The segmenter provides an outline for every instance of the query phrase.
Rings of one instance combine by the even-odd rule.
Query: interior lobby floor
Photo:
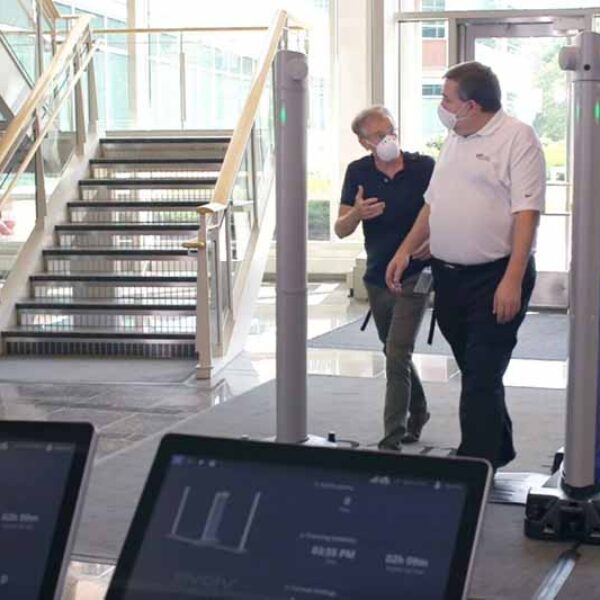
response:
[[[195,379],[193,361],[155,361],[151,360],[7,358],[0,360],[0,419],[53,420],[85,420],[93,422],[100,436],[89,492],[64,598],[70,600],[95,600],[103,597],[124,531],[161,435],[171,431],[220,435],[268,435],[274,426],[275,328],[275,285],[263,284],[244,351],[209,384]],[[525,539],[522,534],[523,506],[490,505],[471,591],[474,598],[594,598],[600,583],[592,564],[600,554],[594,547],[580,547],[581,558],[563,590],[552,596],[535,596],[562,553],[572,547],[573,543],[543,543]],[[367,447],[375,445],[379,437],[385,375],[383,354],[379,351],[308,347],[310,433],[325,436],[330,429]],[[509,406],[514,419],[518,458],[506,468],[510,471],[548,473],[555,452],[563,443],[566,360],[513,359],[505,378]],[[432,404],[432,421],[424,431],[421,448],[453,448],[458,440],[457,404],[460,377],[452,357],[419,353],[414,357]],[[349,298],[345,283],[331,282],[309,284],[308,331],[310,340],[365,316],[367,304]],[[119,535],[111,537],[111,528],[101,531],[108,509],[119,515],[115,522]]]

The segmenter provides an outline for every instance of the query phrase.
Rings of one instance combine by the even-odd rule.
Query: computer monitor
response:
[[[69,556],[94,447],[94,430],[92,425],[85,423],[67,423],[0,421],[0,598],[14,600],[56,600],[61,597],[63,580],[68,564]]]
[[[129,531],[108,592],[107,600],[164,600],[193,598],[273,600],[336,599],[459,599],[465,595],[491,473],[489,464],[480,460],[432,458],[363,451],[174,435],[168,435],[162,440]]]

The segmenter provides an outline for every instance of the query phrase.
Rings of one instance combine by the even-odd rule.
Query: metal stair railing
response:
[[[274,106],[272,90],[272,69],[277,50],[287,46],[289,28],[305,29],[293,22],[286,11],[278,11],[269,30],[264,51],[226,153],[210,204],[199,208],[200,220],[198,239],[184,243],[184,247],[198,254],[197,298],[197,330],[196,341],[199,360],[197,374],[199,378],[209,378],[213,367],[213,359],[226,353],[242,298],[255,247],[264,217],[274,178]],[[236,221],[241,218],[250,221],[249,235],[245,241],[236,236]]]

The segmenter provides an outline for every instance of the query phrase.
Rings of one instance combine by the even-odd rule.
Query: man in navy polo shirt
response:
[[[374,106],[358,113],[352,124],[352,131],[357,135],[359,143],[371,154],[349,164],[343,186],[338,217],[334,227],[337,235],[341,238],[351,235],[362,221],[367,257],[367,265],[364,281],[379,337],[384,345],[387,381],[384,414],[384,436],[379,444],[379,448],[399,450],[402,443],[416,443],[429,416],[424,391],[412,360],[414,344],[426,308],[427,294],[415,293],[414,288],[429,255],[426,243],[412,253],[412,259],[403,276],[402,293],[394,294],[387,289],[385,278],[386,268],[398,247],[411,229],[424,204],[424,193],[428,186],[434,165],[433,158],[401,151],[398,144],[395,122],[390,112],[384,106]]]

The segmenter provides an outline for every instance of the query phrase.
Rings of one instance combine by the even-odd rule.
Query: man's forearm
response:
[[[356,210],[351,210],[344,215],[339,217],[334,224],[334,231],[339,238],[343,238],[352,234],[356,229],[361,221],[360,217]]]
[[[516,214],[514,223],[512,247],[510,259],[504,276],[516,282],[520,283],[523,279],[524,275],[529,259],[539,220],[539,211],[526,210]]]
[[[402,254],[406,256],[409,256],[429,238],[429,223],[430,207],[426,203],[421,210],[413,226],[395,254]]]

